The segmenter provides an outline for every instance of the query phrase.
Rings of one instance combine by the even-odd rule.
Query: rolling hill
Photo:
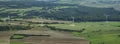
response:
[[[75,4],[68,4],[70,3],[66,4],[60,3],[55,3],[47,1],[0,1],[0,17],[2,18],[6,18],[8,16],[12,16],[10,17],[14,19],[17,18],[22,18],[26,19],[35,18],[39,18],[41,17],[47,19],[62,20],[69,20],[73,19],[70,17],[75,17],[75,21],[104,21],[106,20],[106,16],[110,16],[108,18],[109,21],[120,21],[120,11],[118,11],[113,8],[99,8],[93,7],[83,6]]]
[[[56,3],[69,4],[75,4],[84,6],[93,7],[100,7],[104,8],[102,7],[108,8],[116,6],[120,4],[120,0],[0,0],[1,1],[47,1]]]
[[[57,2],[62,3],[63,3],[76,4],[85,6],[94,7],[107,7],[105,8],[113,7],[120,4],[120,0],[61,0]]]

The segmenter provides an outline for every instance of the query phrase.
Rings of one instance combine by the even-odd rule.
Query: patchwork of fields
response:
[[[0,39],[1,42],[0,43],[3,44],[49,44],[47,43],[54,44],[84,44],[82,43],[86,44],[89,44],[89,41],[85,39],[81,38],[74,37],[71,33],[63,32],[55,31],[51,30],[48,28],[44,26],[41,26],[41,24],[33,24],[35,23],[31,24],[33,23],[30,24],[25,21],[24,23],[24,21],[20,22],[18,22],[12,21],[11,24],[8,24],[4,22],[0,22],[1,25],[0,26],[1,29],[0,30],[4,30],[0,32],[0,37],[1,41]],[[8,32],[6,32],[3,31],[7,31]],[[5,32],[4,33],[3,33],[1,32]],[[16,27],[17,26],[19,27]]]
[[[55,43],[64,44],[75,44],[73,43],[79,44],[90,44],[88,43],[93,44],[119,44],[120,42],[119,43],[120,39],[120,22],[78,22],[74,24],[76,25],[74,26],[72,26],[71,23],[55,24],[45,24],[45,26],[42,26],[40,25],[42,24],[34,24],[34,23],[32,24],[26,23],[23,25],[24,24],[14,23],[18,25],[26,26],[30,25],[30,27],[33,27],[27,30],[18,30],[20,31],[14,30],[10,30],[11,34],[10,33],[8,34],[3,35],[1,31],[0,36],[1,38],[0,42],[3,44],[3,43],[10,44],[8,43],[13,44],[40,44],[38,43],[46,44],[50,43],[51,44]],[[51,30],[51,28],[45,27],[48,26],[56,28],[54,29],[56,30]],[[3,24],[6,25],[8,24],[0,23],[3,27]],[[76,31],[69,32],[69,30],[74,30]],[[15,39],[10,39],[12,37]],[[13,25],[15,24],[11,24],[11,26]],[[6,36],[8,38],[5,38]],[[20,28],[23,29],[25,28]],[[14,35],[17,34],[19,35]],[[2,38],[3,36],[4,38]],[[70,43],[71,41],[72,43]],[[49,43],[46,43],[47,42]]]

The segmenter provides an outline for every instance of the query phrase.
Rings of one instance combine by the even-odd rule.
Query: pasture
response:
[[[54,27],[60,29],[74,30],[78,31],[83,30],[80,32],[72,32],[72,34],[71,36],[71,34],[70,32],[69,34],[63,31],[59,32],[60,31],[53,31],[49,29],[51,28],[43,27],[39,26],[42,24],[30,24],[30,26],[33,27],[29,30],[24,30],[22,31],[23,30],[16,31],[18,30],[14,31],[16,32],[12,31],[11,32],[18,34],[24,34],[22,33],[28,34],[32,34],[36,35],[37,33],[37,35],[41,33],[43,34],[47,34],[46,33],[50,35],[54,38],[56,37],[59,38],[57,37],[61,38],[60,37],[70,38],[75,36],[75,37],[77,38],[81,37],[79,38],[85,38],[92,44],[119,44],[120,42],[119,43],[120,39],[120,22],[79,22],[75,23],[75,26],[71,26],[73,25],[69,23],[61,24],[45,24],[48,26]],[[17,42],[13,42],[18,40],[11,40],[10,44],[27,44],[23,42],[21,42],[20,40]],[[14,38],[23,38],[23,36],[21,36],[17,35],[19,36],[14,36]],[[8,24],[1,23],[0,22],[1,26],[4,26]],[[26,24],[22,26],[28,26],[29,24],[28,22],[28,24],[24,23]],[[19,24],[17,25],[21,25],[23,24]],[[12,25],[14,25],[13,23]],[[72,35],[75,35],[73,36]]]
[[[90,42],[92,44],[119,44],[120,42],[119,43],[120,39],[120,22],[82,22],[78,23],[75,23],[75,26],[71,26],[71,24],[51,24],[47,26],[50,26],[63,29],[74,30],[79,30],[77,31],[84,29],[84,31],[80,32],[72,32],[74,36],[78,37],[82,37],[87,38]]]

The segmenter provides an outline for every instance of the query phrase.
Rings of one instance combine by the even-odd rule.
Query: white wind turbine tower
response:
[[[42,16],[41,19],[41,25],[39,26],[44,26],[43,23],[44,22]]]
[[[110,22],[108,20],[109,15],[105,15],[106,19],[106,23]]]
[[[41,18],[41,25],[39,26],[44,26],[44,17],[43,19],[42,14],[40,20]],[[45,15],[47,11],[47,7],[45,7],[45,13],[44,13]],[[47,1],[45,0],[44,0],[42,1]]]
[[[8,25],[8,29],[12,28],[11,27],[10,24],[11,26],[11,19],[9,15],[8,16],[7,21]]]
[[[75,19],[76,18],[72,17],[72,24],[69,26],[75,26]]]
[[[8,24],[11,24],[11,19],[9,15],[8,18]]]

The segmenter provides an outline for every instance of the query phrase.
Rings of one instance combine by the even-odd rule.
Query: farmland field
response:
[[[80,30],[84,29],[84,31],[80,32],[73,32],[73,35],[77,37],[83,37],[87,38],[90,42],[92,44],[119,44],[120,42],[119,43],[120,39],[120,22],[82,22],[78,23],[75,23],[75,26],[71,26],[71,24],[52,24],[48,25],[50,26],[63,29],[74,30]]]
[[[10,43],[10,39],[9,39],[11,35],[10,33],[9,35],[9,32],[2,31],[4,32],[0,31],[0,44],[9,44]]]
[[[26,43],[18,42],[10,42],[10,44],[24,44]]]
[[[0,0],[0,44],[120,44],[120,0]]]
[[[119,43],[120,39],[120,22],[114,22],[116,21],[112,22],[78,22],[74,23],[75,25],[74,27],[73,24],[69,23],[61,24],[46,24],[46,25],[57,28],[57,29],[61,29],[65,30],[63,29],[71,30],[82,31],[80,32],[72,32],[72,33],[76,38],[79,37],[77,38],[81,37],[79,38],[85,38],[92,44],[119,44],[120,42]],[[22,31],[23,30],[15,31],[20,34],[20,33],[18,32],[23,32],[21,34],[27,32],[25,33],[33,34],[33,33],[36,34],[40,34],[41,32],[42,30],[42,32],[45,31],[45,33],[51,34],[51,35],[56,37],[57,36],[58,37],[57,35],[59,35],[59,37],[65,37],[67,38],[72,37],[71,35],[67,34],[66,35],[63,31],[62,33],[58,31],[51,31],[49,28],[45,27],[41,27],[40,24],[31,24],[29,25],[34,28],[31,28],[31,30],[28,30]],[[19,42],[11,41],[10,44],[27,44],[23,42]],[[24,36],[22,36],[16,35],[18,36],[13,36],[13,38],[24,38]],[[7,25],[1,22],[0,24],[4,26]],[[25,23],[27,27],[28,24],[29,23]],[[17,24],[20,25],[22,24]],[[12,25],[14,25],[13,23]],[[32,33],[31,32],[32,30]]]

